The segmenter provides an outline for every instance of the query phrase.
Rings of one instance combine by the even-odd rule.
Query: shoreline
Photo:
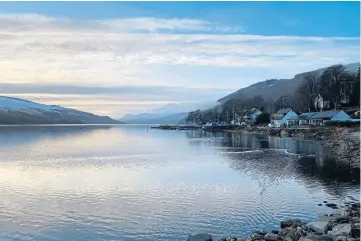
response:
[[[334,127],[302,128],[280,128],[258,127],[248,127],[240,129],[226,130],[223,131],[232,132],[244,132],[268,135],[268,136],[291,137],[296,138],[302,140],[309,140],[314,141],[319,143],[327,148],[343,162],[348,164],[352,167],[359,168],[360,166],[360,127]]]
[[[308,223],[303,222],[299,219],[291,219],[280,222],[280,229],[267,232],[263,231],[254,231],[252,235],[247,237],[236,237],[234,236],[218,239],[218,241],[360,241],[360,202],[346,202],[339,207],[335,204],[325,201],[318,205],[325,205],[335,210],[331,215],[321,214],[317,220]],[[201,233],[194,235],[190,235],[186,241],[215,241],[210,234]]]

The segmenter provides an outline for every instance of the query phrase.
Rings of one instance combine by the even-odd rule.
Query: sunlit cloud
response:
[[[289,78],[298,73],[340,63],[346,64],[359,61],[359,38],[333,37],[267,36],[243,34],[243,26],[224,26],[199,19],[174,19],[138,18],[87,20],[79,20],[67,18],[56,18],[34,14],[14,15],[0,15],[0,78],[2,83],[15,84],[29,84],[22,92],[17,90],[16,94],[42,93],[59,95],[69,93],[77,95],[94,94],[121,94],[128,97],[128,102],[134,102],[134,107],[139,109],[135,103],[142,97],[146,101],[157,101],[170,103],[188,101],[190,91],[179,87],[198,88],[198,92],[215,99],[234,90],[270,78]],[[93,105],[95,113],[106,112],[100,105]],[[123,113],[124,108],[118,108],[118,114]],[[125,89],[134,85],[137,89]],[[172,92],[164,87],[175,88]],[[61,86],[73,86],[67,89]],[[117,97],[111,101],[120,101]],[[154,100],[155,95],[160,98]],[[214,94],[216,88],[219,92]]]

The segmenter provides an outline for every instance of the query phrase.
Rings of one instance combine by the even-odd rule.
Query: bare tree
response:
[[[274,107],[275,111],[278,111],[279,109],[288,108],[294,108],[294,97],[292,96],[286,95],[288,96],[282,96],[276,100],[275,104],[274,102]]]
[[[348,79],[348,75],[343,65],[335,65],[328,68],[324,71],[320,77],[320,89],[322,96],[327,99],[325,100],[330,100],[334,108],[338,108],[340,105],[342,98],[342,89],[343,85],[342,83]]]
[[[314,105],[313,103],[315,98],[319,92],[319,81],[318,76],[316,72],[310,72],[304,77],[304,81],[300,84],[296,91],[296,94],[301,101],[300,103],[301,105],[302,110],[305,106],[307,103],[307,109],[310,110],[314,110]]]
[[[355,106],[359,106],[360,104],[360,66],[356,75],[355,74],[355,79],[353,83],[352,90],[352,92],[350,100],[350,104]]]

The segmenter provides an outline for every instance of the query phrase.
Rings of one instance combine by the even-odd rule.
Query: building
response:
[[[352,121],[352,118],[343,111],[341,110],[335,110],[331,111],[317,112],[315,114],[310,117],[309,116],[309,121],[310,125],[324,125],[326,122],[331,121]]]
[[[247,124],[252,124],[256,122],[256,119],[258,115],[262,114],[262,110],[261,112],[260,110],[256,108],[252,108],[251,110],[245,110],[241,119],[241,122],[243,122]]]
[[[287,120],[293,117],[298,116],[291,108],[283,108],[285,109],[281,109],[271,115],[271,124],[277,127],[280,127],[288,125]]]
[[[318,112],[306,112],[304,113],[303,113],[298,116],[294,116],[290,118],[287,120],[287,124],[290,126],[295,125],[310,125],[310,118]]]

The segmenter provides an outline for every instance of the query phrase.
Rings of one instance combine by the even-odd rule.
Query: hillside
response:
[[[15,98],[10,97],[0,96],[0,124],[121,124],[121,122],[114,120],[109,117],[105,116],[100,116],[85,112],[59,106],[41,104],[34,102],[26,100]]]
[[[240,96],[251,98],[258,95],[262,96],[263,98],[267,100],[271,98],[275,102],[279,97],[287,95],[293,95],[295,91],[303,79],[305,75],[311,72],[316,72],[323,73],[321,72],[327,68],[319,69],[295,75],[292,79],[271,79],[256,83],[247,87],[240,89],[237,91],[218,100],[218,102],[223,103],[231,99],[236,98]],[[348,71],[353,73],[357,71],[361,63],[352,63],[345,66]]]

